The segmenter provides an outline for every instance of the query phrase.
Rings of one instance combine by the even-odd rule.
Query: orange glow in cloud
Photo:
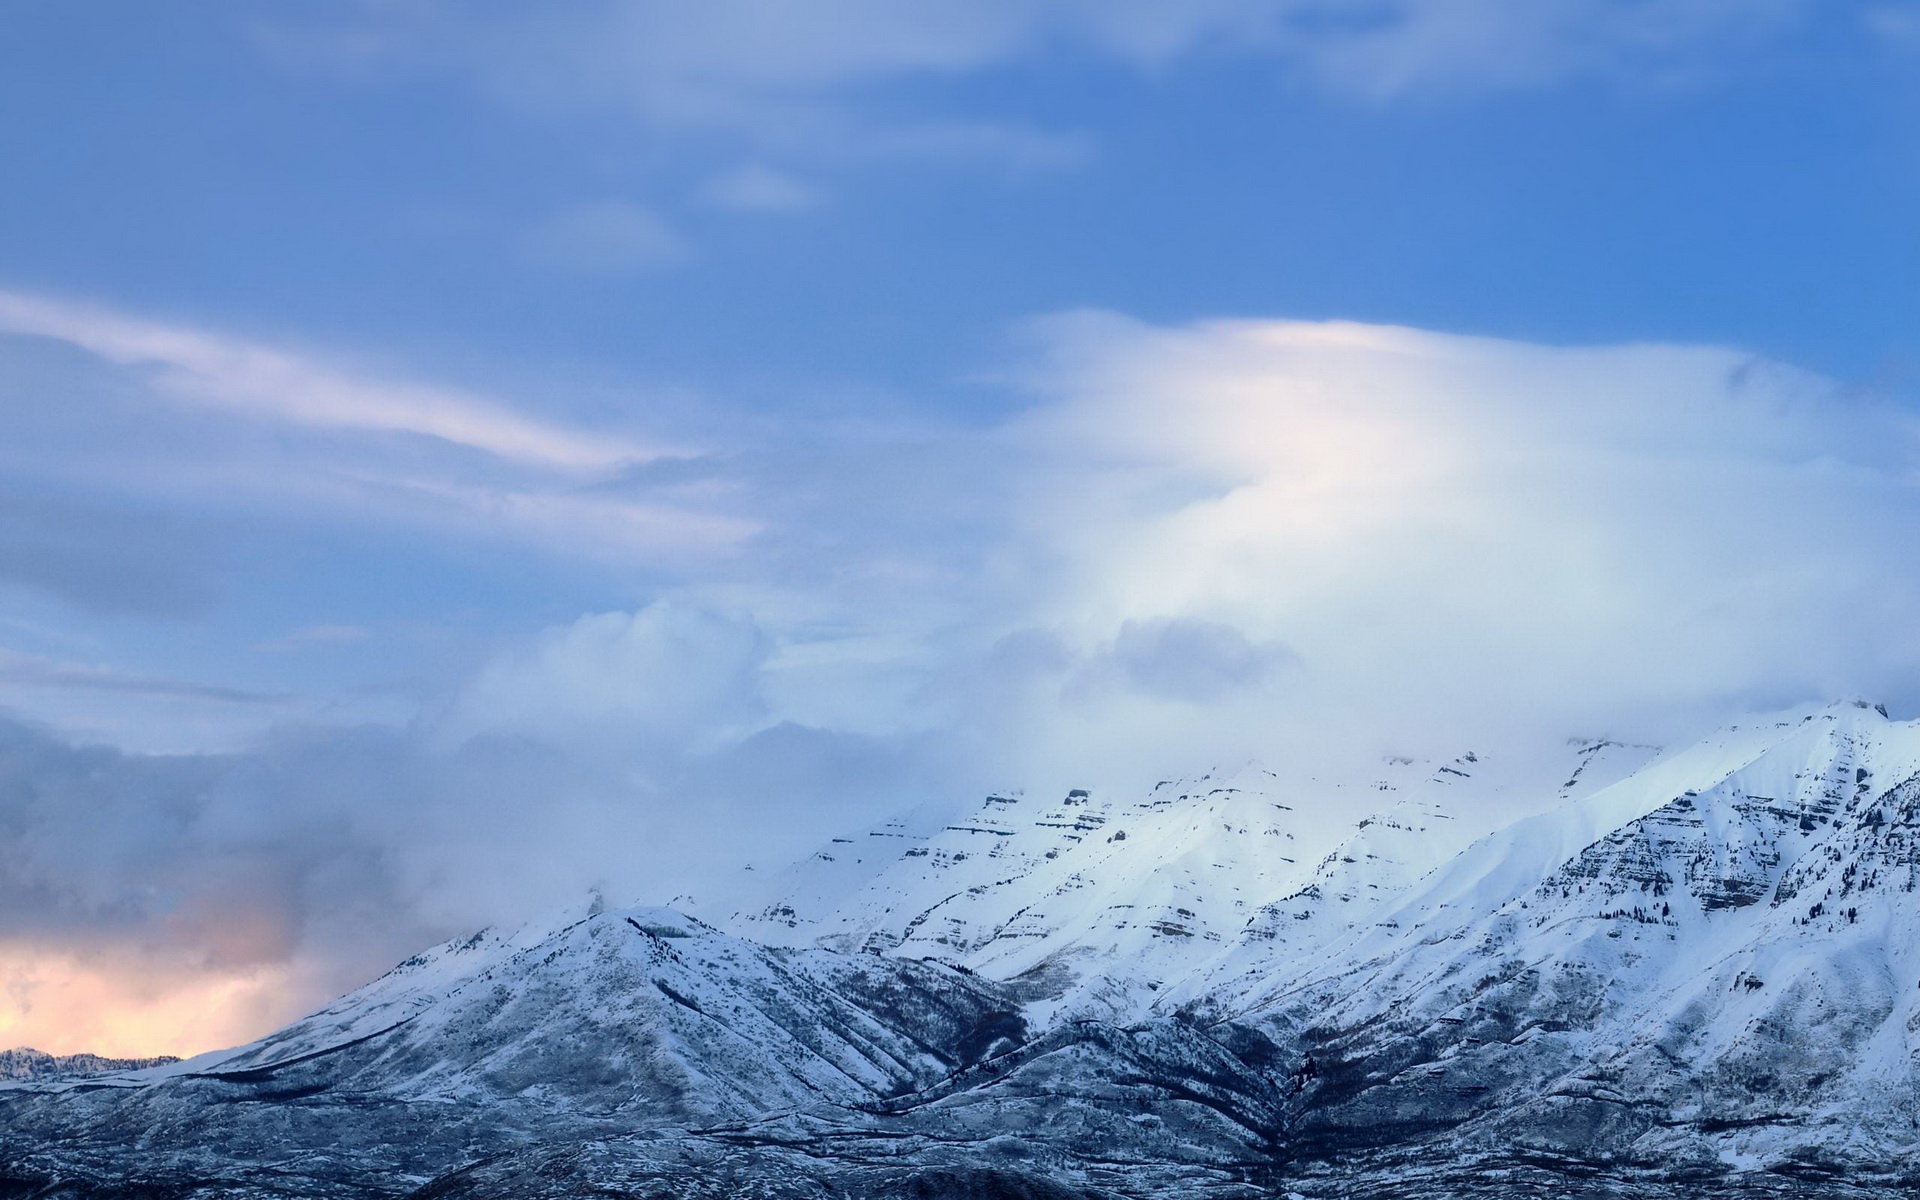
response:
[[[259,967],[225,973],[170,972],[132,963],[105,963],[20,946],[0,946],[0,1047],[29,1046],[54,1054],[90,1052],[113,1057],[186,1056],[242,1043],[298,1014],[287,967]]]

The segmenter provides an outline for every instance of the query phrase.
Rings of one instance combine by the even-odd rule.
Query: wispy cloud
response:
[[[314,647],[334,647],[354,644],[368,640],[373,634],[364,626],[345,624],[323,624],[303,627],[276,638],[256,644],[255,649],[262,651],[286,651]]]
[[[525,238],[524,251],[535,265],[586,275],[620,275],[664,267],[688,258],[692,246],[655,211],[629,202],[616,200],[580,203],[561,209],[533,228]]]
[[[0,502],[0,583],[14,583],[103,610],[179,613],[209,603],[239,527],[292,522],[359,523],[451,539],[504,543],[634,568],[682,564],[730,553],[762,527],[759,518],[741,513],[726,479],[680,480],[670,468],[687,452],[625,433],[587,429],[462,390],[342,370],[329,362],[220,333],[0,289],[0,334],[53,339],[108,364],[109,385],[63,362],[37,386],[63,389],[61,409],[23,402],[0,410]],[[655,483],[609,489],[607,483],[665,471]]]
[[[727,554],[762,530],[764,523],[759,516],[712,512],[643,497],[627,498],[595,490],[544,490],[510,489],[441,480],[415,479],[403,482],[379,481],[382,489],[404,489],[418,497],[446,505],[457,514],[457,522],[476,531],[490,525],[551,547],[607,559],[633,561],[654,557],[704,559]]]
[[[1581,77],[1637,78],[1728,58],[1791,31],[1812,8],[1809,0],[1675,0],[1627,5],[1611,0],[1388,0],[1364,5],[1331,0],[1103,0],[948,0],[904,6],[877,0],[825,0],[800,7],[775,0],[714,0],[698,5],[602,0],[576,7],[566,23],[533,13],[437,4],[367,5],[360,21],[327,33],[282,34],[272,42],[282,53],[331,54],[361,69],[381,61],[465,67],[499,96],[531,107],[613,106],[657,124],[745,129],[790,139],[812,127],[840,92],[908,78],[955,78],[1074,46],[1117,61],[1157,68],[1184,57],[1227,53],[1262,58],[1338,93],[1381,100],[1431,90],[1477,91],[1546,86]]]
[[[76,663],[0,648],[0,685],[99,692],[252,705],[285,705],[293,699],[287,695],[135,674],[103,666]]]
[[[1665,0],[1647,5],[1610,0],[1394,0],[1366,7],[1309,2],[1293,4],[1289,26],[1271,43],[1276,52],[1309,70],[1329,91],[1389,103],[1412,95],[1536,90],[1576,79],[1641,85],[1717,73],[1763,46],[1792,33],[1815,8],[1808,0]]]
[[[187,402],[217,406],[250,418],[315,427],[431,437],[511,461],[573,471],[602,471],[661,456],[666,449],[611,435],[588,433],[521,413],[498,402],[437,386],[363,378],[299,355],[198,329],[143,320],[105,309],[12,291],[0,291],[0,331],[58,339],[114,363],[151,370],[165,393]]]
[[[818,206],[822,198],[819,190],[794,176],[757,163],[748,163],[708,180],[701,194],[710,202],[721,207],[750,212],[795,212]]]
[[[659,899],[709,880],[731,858],[770,856],[907,802],[1018,782],[1126,787],[1140,778],[1248,756],[1343,768],[1385,749],[1448,751],[1602,731],[1657,741],[1733,711],[1828,694],[1875,693],[1903,712],[1920,706],[1920,572],[1909,549],[1920,508],[1912,423],[1821,378],[1732,350],[1694,346],[1553,347],[1344,323],[1225,321],[1168,327],[1084,312],[1040,324],[1027,411],[1000,429],[970,437],[845,438],[803,462],[796,430],[746,506],[765,531],[624,611],[568,612],[447,674],[410,724],[282,733],[249,753],[161,759],[74,748],[0,720],[0,825],[34,830],[0,864],[0,950],[8,943],[161,947],[219,988],[234,964],[298,974],[276,1002],[290,1010],[373,968],[394,942],[561,902],[591,886]],[[273,697],[16,654],[0,659],[0,682],[22,689],[124,691],[262,705]],[[623,539],[620,489],[579,489],[543,515],[499,511],[525,535],[582,540],[586,500],[614,504],[605,537]],[[672,468],[628,486],[705,486]]]
[[[1176,746],[1247,750],[1313,729],[1409,744],[1639,726],[1651,741],[1740,709],[1857,692],[1911,704],[1920,657],[1920,579],[1903,547],[1920,510],[1912,473],[1920,445],[1908,416],[1820,377],[1728,348],[1652,345],[1568,349],[1348,323],[1225,321],[1170,328],[1083,314],[1047,325],[1048,359],[1033,381],[1049,401],[1022,419],[1020,440],[1044,456],[1015,486],[1032,521],[1015,536],[1039,571],[1026,610],[1073,652],[1040,673],[1061,688],[1077,680],[1074,655],[1107,656],[1146,621],[1210,621],[1210,644],[1283,644],[1291,653],[1273,688],[1224,689],[1195,715],[1074,692],[1085,708],[1036,701],[1006,732],[1046,757],[1078,744],[1080,757],[1117,762],[1151,742],[1141,767]]]

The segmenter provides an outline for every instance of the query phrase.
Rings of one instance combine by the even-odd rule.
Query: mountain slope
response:
[[[759,945],[664,908],[611,911],[447,942],[309,1018],[248,1046],[150,1070],[0,1085],[0,1196],[452,1196],[1095,1197],[1722,1195],[1897,1195],[1920,1179],[1920,881],[1920,727],[1850,703],[1741,725],[1643,765],[1647,750],[1586,741],[1530,763],[1466,753],[1440,763],[1390,762],[1369,782],[1288,779],[1258,769],[1164,784],[1136,802],[1076,793],[1053,805],[997,796],[975,818],[899,839],[891,859],[743,917],[788,946]],[[1383,810],[1337,841],[1318,808],[1361,793]],[[1482,836],[1465,816],[1499,801],[1536,814]]]
[[[1013,794],[992,796],[972,815],[906,844],[897,860],[848,897],[822,902],[837,854],[871,852],[856,839],[840,839],[812,859],[784,897],[729,923],[742,936],[839,950],[945,961],[1016,987],[1033,1022],[1082,1016],[1127,1021],[1251,985],[1273,959],[1300,953],[1347,931],[1481,832],[1471,816],[1507,802],[1582,796],[1632,771],[1654,751],[1598,740],[1576,742],[1538,760],[1505,762],[1469,752],[1444,762],[1391,758],[1348,780],[1284,775],[1257,766],[1160,783],[1133,804],[1076,789],[1054,805]],[[1342,842],[1340,814],[1383,808]]]
[[[766,948],[725,936],[668,909],[602,912],[553,930],[514,937],[480,934],[417,957],[327,1009],[247,1047],[148,1071],[39,1086],[0,1087],[0,1117],[16,1138],[46,1135],[52,1164],[14,1163],[15,1173],[106,1170],[114,1146],[135,1141],[158,1152],[147,1161],[176,1175],[232,1179],[285,1170],[320,1181],[377,1173],[426,1178],[470,1159],[564,1131],[671,1132],[825,1105],[856,1105],[913,1092],[1023,1037],[1021,1020],[1006,1000],[978,982],[938,966]],[[90,1131],[77,1156],[58,1153],[77,1125]]]
[[[1293,964],[1239,1015],[1296,1049],[1298,1137],[1330,1148],[1384,1145],[1446,1133],[1467,1147],[1528,1146],[1545,1155],[1733,1167],[1900,1158],[1915,1149],[1920,963],[1914,942],[1920,731],[1851,705],[1725,736],[1608,790],[1479,842],[1320,964]]]

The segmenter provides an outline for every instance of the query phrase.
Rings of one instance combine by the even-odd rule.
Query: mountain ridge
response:
[[[82,1052],[63,1055],[56,1055],[23,1046],[0,1051],[0,1080],[35,1079],[63,1076],[98,1074],[139,1070],[166,1065],[180,1061],[177,1057],[165,1055],[140,1058],[118,1058]]]
[[[849,887],[819,883],[833,858],[790,876],[787,894],[718,923],[659,908],[606,909],[445,942],[317,1013],[250,1045],[144,1070],[0,1085],[0,1197],[62,1187],[100,1196],[336,1196],[379,1190],[433,1196],[629,1194],[1168,1196],[1390,1195],[1564,1194],[1585,1179],[1630,1196],[1684,1185],[1697,1194],[1897,1194],[1920,1145],[1920,815],[1920,727],[1851,701],[1740,723],[1671,754],[1590,739],[1524,764],[1472,751],[1437,761],[1390,760],[1363,780],[1304,779],[1257,767],[1165,781],[1138,799],[1079,790],[1051,803],[1006,793],[934,831],[881,824],[890,860]],[[1303,808],[1360,793],[1385,803],[1340,838],[1307,820]],[[1473,808],[1517,796],[1543,799],[1535,815],[1482,832]]]

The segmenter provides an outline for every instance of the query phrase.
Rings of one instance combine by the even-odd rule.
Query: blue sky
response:
[[[479,379],[573,362],[722,391],[732,402],[779,408],[796,387],[900,388],[964,414],[992,401],[951,388],[1021,315],[1091,305],[1170,322],[1223,313],[1352,318],[1551,341],[1678,340],[1738,344],[1849,378],[1869,378],[1913,357],[1914,50],[1894,7],[1559,3],[1557,9],[1724,10],[1670,47],[1503,79],[1472,45],[1435,47],[1408,83],[1373,82],[1374,67],[1318,67],[1217,30],[1145,59],[1089,45],[1098,22],[1062,16],[933,70],[880,47],[780,89],[718,55],[711,73],[741,113],[706,116],[623,93],[618,46],[595,59],[567,43],[596,37],[597,4],[552,8],[551,53],[485,38],[457,5],[353,5],[22,5],[6,44],[4,264],[12,284],[394,358],[416,370]],[[538,261],[527,242],[559,213],[597,203],[657,213],[671,247],[602,265]],[[748,170],[793,180],[790,192],[727,204],[715,185]],[[1551,38],[1592,36],[1570,16],[1564,32],[1520,39],[1507,53],[1554,58]],[[566,87],[570,54],[609,79]],[[830,25],[848,6],[823,8],[820,39],[860,37]],[[708,38],[753,37],[752,15]]]
[[[1920,10],[1909,4],[1704,0],[1303,0],[609,3],[25,3],[0,47],[0,693],[6,810],[31,852],[1,886],[0,968],[93,1017],[55,1029],[16,1012],[22,1039],[205,1041],[278,1017],[439,932],[602,884],[657,899],[903,805],[1000,785],[1099,782],[1330,742],[1355,755],[1502,735],[1671,734],[1733,711],[1861,690],[1916,707],[1911,422],[1920,387]],[[200,1026],[115,990],[132,966],[184,988],[236,985],[250,1006]],[[240,943],[180,914],[236,903],[268,914]]]
[[[1735,346],[1903,397],[1916,389],[1920,176],[1912,11],[1889,6],[1562,3],[1537,22],[1516,6],[1383,5],[1356,31],[1306,5],[1116,6],[1098,18],[1070,4],[957,5],[932,19],[870,18],[859,4],[818,8],[795,39],[747,3],[697,23],[613,5],[567,4],[514,28],[503,5],[24,5],[5,44],[3,150],[14,183],[0,194],[0,280],[11,288],[361,365],[362,373],[459,386],[564,422],[677,433],[733,451],[735,425],[776,442],[839,422],[978,428],[1001,420],[1029,399],[991,381],[1021,351],[1020,322],[1043,313],[1097,307],[1167,324],[1223,315],[1350,319],[1561,344],[1655,340]],[[445,626],[452,640],[645,599],[669,582],[647,563],[529,563],[356,529],[302,528],[293,554],[279,525],[244,514],[192,514],[171,526],[196,549],[147,607],[194,599],[201,635],[90,621],[96,659],[247,690],[401,685],[391,668],[435,653],[385,645],[359,678],[230,648],[392,619]],[[156,581],[105,566],[94,607],[138,609]],[[76,617],[18,597],[14,619],[66,629]],[[1278,34],[1261,20],[1298,11],[1299,29]]]

